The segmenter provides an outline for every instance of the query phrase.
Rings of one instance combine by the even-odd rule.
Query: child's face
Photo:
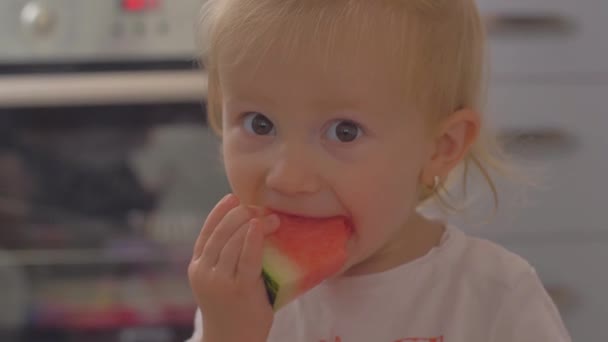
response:
[[[358,58],[347,56],[333,59],[334,63],[325,64],[325,58],[309,53],[287,59],[278,51],[271,49],[261,63],[244,61],[235,65],[219,67],[223,109],[223,155],[228,178],[234,193],[245,203],[263,206],[282,212],[313,217],[348,216],[355,225],[348,266],[364,263],[381,263],[380,259],[398,250],[396,243],[405,236],[407,224],[418,202],[420,174],[433,149],[423,115],[416,113],[404,103],[401,89],[390,68],[384,67],[379,56],[361,54]]]

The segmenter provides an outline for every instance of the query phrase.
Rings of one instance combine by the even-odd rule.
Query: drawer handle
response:
[[[532,127],[520,129],[514,128],[503,130],[499,135],[500,140],[506,150],[515,155],[533,158],[561,157],[574,152],[579,145],[578,139],[569,132],[558,127]]]
[[[506,14],[487,15],[485,19],[487,29],[490,36],[509,36],[513,35],[518,36],[523,35],[527,36],[531,34],[545,36],[547,35],[564,36],[574,32],[575,26],[573,22],[566,17],[558,14],[546,13],[506,13]]]

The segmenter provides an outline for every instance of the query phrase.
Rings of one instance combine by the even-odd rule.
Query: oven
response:
[[[0,4],[0,281],[0,341],[180,341],[191,335],[195,304],[188,283],[186,270],[194,240],[209,210],[228,190],[219,155],[219,141],[206,125],[205,110],[206,77],[197,62],[196,26],[201,0],[170,1],[166,0],[3,0]]]

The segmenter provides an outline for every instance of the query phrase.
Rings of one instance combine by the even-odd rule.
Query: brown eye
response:
[[[254,134],[259,135],[267,135],[274,134],[274,124],[267,117],[260,113],[253,112],[246,114],[244,121],[244,126],[246,130]]]
[[[361,134],[361,129],[359,125],[354,122],[346,120],[340,120],[342,121],[337,121],[331,125],[327,133],[329,139],[345,143],[351,142],[357,139]]]

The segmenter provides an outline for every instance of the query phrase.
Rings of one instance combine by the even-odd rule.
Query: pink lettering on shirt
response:
[[[445,342],[443,336],[438,336],[440,337],[430,337],[432,338],[427,337],[423,338],[424,337],[411,337],[407,338],[399,339],[393,342]],[[333,340],[328,340],[324,339],[319,341],[320,342],[342,342],[342,338],[340,336],[336,336]]]
[[[444,340],[443,336],[438,336],[440,337],[426,338],[416,337],[410,338],[406,338],[397,340],[394,342],[444,342]]]

